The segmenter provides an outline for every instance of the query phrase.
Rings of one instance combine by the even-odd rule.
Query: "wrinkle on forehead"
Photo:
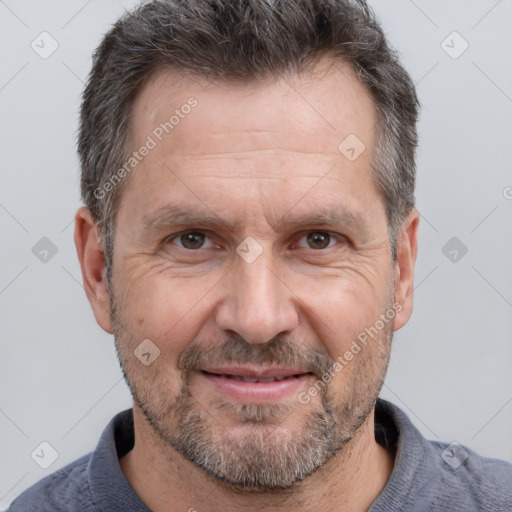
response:
[[[137,147],[156,126],[165,121],[191,97],[195,98],[198,104],[165,138],[165,143],[173,146],[174,151],[190,155],[209,153],[203,141],[214,144],[215,149],[225,153],[255,149],[287,148],[303,152],[335,152],[339,143],[350,133],[354,133],[370,147],[373,140],[374,128],[377,117],[373,100],[348,64],[338,63],[329,67],[318,65],[317,69],[329,69],[328,73],[315,71],[305,75],[298,75],[294,79],[264,80],[242,84],[229,82],[208,82],[204,79],[178,78],[167,71],[159,73],[145,86],[135,101],[132,116],[132,146]],[[227,149],[236,147],[236,151]]]
[[[316,210],[327,200],[336,201],[360,211],[364,208],[367,215],[378,215],[383,211],[376,201],[379,197],[373,178],[371,164],[375,133],[376,110],[372,99],[351,68],[333,67],[319,81],[318,76],[299,77],[293,82],[282,80],[243,84],[219,83],[206,85],[199,80],[174,80],[168,72],[159,74],[147,83],[134,104],[132,119],[132,147],[142,145],[158,124],[165,121],[192,96],[198,104],[167,134],[156,145],[128,177],[119,212],[127,215],[126,222],[135,223],[157,205],[176,204],[179,199],[207,205],[210,209],[228,214],[246,212],[246,219],[255,222],[262,215],[279,218],[297,203],[305,213]],[[338,146],[348,134],[357,134],[367,149],[353,163],[340,153]]]

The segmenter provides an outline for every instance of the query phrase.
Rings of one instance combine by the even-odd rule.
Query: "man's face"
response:
[[[220,480],[255,489],[287,487],[316,470],[346,446],[371,413],[387,367],[394,321],[378,322],[380,315],[393,308],[394,278],[388,239],[385,205],[372,180],[371,162],[375,145],[376,110],[370,98],[349,68],[340,66],[329,73],[279,81],[245,85],[211,84],[175,79],[163,72],[147,84],[134,104],[130,147],[137,151],[151,136],[156,143],[127,180],[120,202],[114,243],[112,313],[119,356],[137,405],[161,440]],[[149,365],[143,364],[133,352],[146,339],[160,349],[160,355]],[[180,121],[159,141],[153,131],[179,109]],[[377,325],[377,332],[363,344],[356,336]],[[355,151],[339,146],[350,134]],[[197,101],[196,107],[180,109],[192,97]],[[363,146],[353,144],[355,135],[367,148],[355,159]],[[333,378],[321,378],[329,369]]]

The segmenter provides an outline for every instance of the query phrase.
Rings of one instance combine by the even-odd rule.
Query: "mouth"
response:
[[[299,393],[307,381],[314,377],[313,373],[298,369],[281,368],[261,369],[246,367],[223,367],[221,368],[208,368],[200,371],[200,375],[219,393],[230,398],[243,403],[275,403],[288,396]]]
[[[203,370],[202,373],[208,376],[224,378],[249,383],[261,383],[280,382],[286,379],[298,379],[306,375],[313,375],[310,373],[302,373],[290,375],[262,376],[253,376],[236,374],[222,373],[212,372]]]

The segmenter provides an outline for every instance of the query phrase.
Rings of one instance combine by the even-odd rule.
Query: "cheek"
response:
[[[302,311],[308,323],[332,359],[348,351],[352,343],[362,331],[374,325],[389,303],[389,285],[361,278],[336,277],[310,280],[303,279],[297,283],[300,294],[298,294],[303,305]]]
[[[211,291],[219,280],[209,276],[196,277],[192,279],[171,277],[163,273],[138,279],[135,285],[127,287],[118,294],[122,297],[122,302],[118,307],[118,314],[123,314],[120,318],[125,329],[129,331],[133,344],[138,344],[136,340],[149,339],[157,345],[163,354],[176,359],[187,344],[196,337],[197,332],[206,321],[211,307]]]

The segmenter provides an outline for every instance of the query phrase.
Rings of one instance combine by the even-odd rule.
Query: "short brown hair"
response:
[[[149,77],[159,70],[167,68],[174,71],[220,81],[250,82],[269,77],[279,77],[291,71],[301,73],[323,57],[349,62],[373,98],[378,114],[376,155],[372,164],[375,183],[385,200],[390,244],[394,260],[397,254],[396,240],[405,215],[414,207],[416,129],[418,102],[412,81],[387,43],[384,34],[373,13],[364,0],[155,0],[141,5],[118,20],[94,53],[92,69],[83,96],[81,111],[78,149],[81,165],[81,191],[83,200],[99,226],[109,274],[112,256],[116,214],[122,183],[107,194],[97,193],[121,167],[129,154],[128,141],[130,112],[135,98]]]

